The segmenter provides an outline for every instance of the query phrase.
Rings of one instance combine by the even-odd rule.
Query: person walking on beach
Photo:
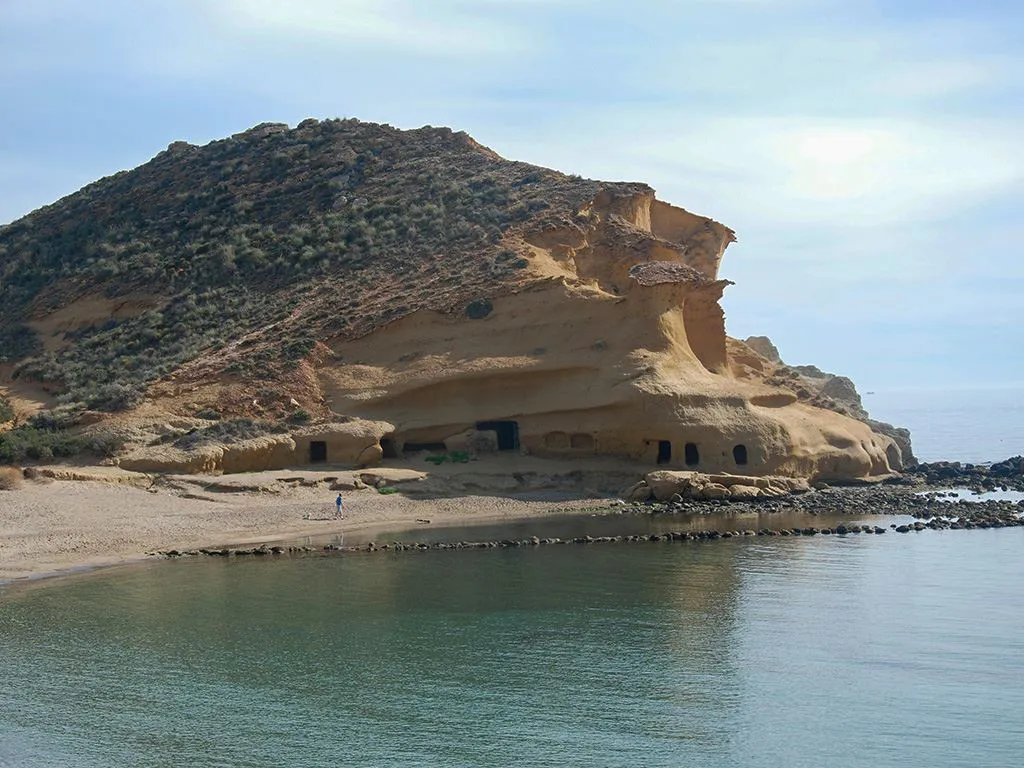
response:
[[[343,499],[341,494],[339,493],[336,499],[336,518],[344,518],[343,509]]]

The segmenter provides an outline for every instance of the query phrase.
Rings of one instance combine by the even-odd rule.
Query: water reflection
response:
[[[627,549],[545,548],[432,553],[428,556],[362,555],[270,561],[218,559],[162,562],[124,574],[103,574],[49,590],[36,590],[0,605],[10,654],[0,665],[0,697],[21,707],[20,726],[49,740],[69,722],[79,734],[97,727],[129,756],[142,739],[154,753],[198,757],[213,748],[232,754],[237,738],[273,742],[287,722],[300,726],[337,754],[400,727],[423,760],[444,763],[454,749],[476,766],[529,760],[539,739],[556,752],[608,750],[608,755],[653,739],[681,740],[705,749],[718,742],[718,721],[735,717],[738,687],[730,654],[736,600],[735,545],[725,543],[645,557]],[[213,718],[194,744],[149,731],[198,712]],[[482,727],[507,746],[500,763],[480,741]],[[112,713],[129,724],[115,735],[105,727]],[[368,748],[380,760],[397,758],[380,744]],[[40,682],[62,695],[37,695]],[[206,698],[220,701],[214,713]]]
[[[507,766],[512,763],[574,765],[857,765],[858,729],[887,736],[874,751],[904,765],[934,765],[948,749],[919,744],[909,752],[886,718],[947,712],[959,718],[955,739],[970,740],[973,726],[985,735],[970,742],[977,764],[1007,757],[1015,739],[966,720],[962,699],[999,724],[998,712],[1020,711],[1024,695],[1005,682],[1019,679],[1024,609],[1020,592],[1020,529],[894,537],[739,538],[720,542],[354,554],[335,557],[171,560],[11,594],[0,603],[0,766],[226,764]],[[983,686],[984,700],[973,701],[967,682]],[[942,681],[923,678],[940,668]]]

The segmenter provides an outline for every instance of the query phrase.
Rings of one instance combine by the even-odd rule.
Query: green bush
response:
[[[36,353],[39,348],[38,338],[33,330],[21,323],[16,323],[4,328],[0,328],[0,363],[19,359]]]
[[[84,408],[83,404],[69,404],[50,410],[42,410],[32,415],[28,420],[28,426],[40,430],[54,432],[64,431],[79,424]]]
[[[67,458],[82,454],[94,452],[94,447],[98,447],[102,451],[102,447],[93,445],[86,439],[60,431],[52,431],[27,425],[0,433],[0,464],[15,464],[27,461],[46,461],[56,458]]]
[[[14,410],[9,401],[5,398],[0,397],[0,423],[8,422],[13,420],[15,416]]]
[[[453,451],[449,453],[438,454],[425,457],[425,460],[438,466],[449,461],[453,463],[467,463],[471,460],[469,453],[465,451]]]
[[[291,424],[296,425],[304,425],[309,423],[312,419],[312,415],[307,411],[303,409],[298,409],[292,413],[287,417],[287,421]]]

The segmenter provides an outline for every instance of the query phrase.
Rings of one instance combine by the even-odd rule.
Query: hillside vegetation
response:
[[[118,410],[137,404],[149,384],[186,364],[230,346],[231,354],[218,356],[223,373],[273,380],[285,375],[312,351],[318,339],[362,336],[396,318],[423,308],[451,310],[495,293],[525,266],[517,233],[524,225],[541,226],[545,217],[572,216],[604,186],[642,189],[644,185],[606,185],[499,158],[464,134],[430,127],[409,131],[353,120],[305,121],[293,129],[269,123],[201,148],[178,141],[141,167],[106,178],[0,229],[0,362],[14,363],[13,376],[43,384],[64,403],[80,403],[91,409]],[[38,331],[43,318],[89,297],[138,299],[140,311],[88,320],[46,337]]]

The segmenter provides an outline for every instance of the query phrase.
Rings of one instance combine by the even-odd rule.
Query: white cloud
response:
[[[540,152],[562,169],[596,177],[642,179],[659,189],[662,197],[736,224],[736,220],[824,224],[842,227],[931,219],[1024,181],[1024,160],[1019,151],[1015,124],[948,122],[940,126],[912,119],[828,120],[814,117],[758,118],[732,117],[697,119],[670,110],[636,111],[626,120],[611,114],[593,116],[585,132],[554,131],[569,138],[553,140]],[[529,158],[531,151],[525,147],[515,153]]]
[[[501,25],[469,4],[452,0],[433,0],[429,3],[416,3],[410,0],[270,0],[225,0],[209,7],[220,23],[228,27],[280,37],[341,42],[358,47],[399,49],[403,52],[459,57],[483,54],[505,53],[528,48],[529,42],[517,28]],[[485,5],[501,5],[492,1]]]

